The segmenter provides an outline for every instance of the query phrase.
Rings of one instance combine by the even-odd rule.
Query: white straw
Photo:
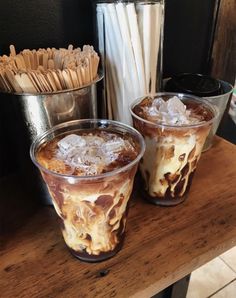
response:
[[[113,4],[107,4],[106,6],[108,14],[108,16],[106,20],[106,26],[108,25],[109,26],[112,33],[111,37],[112,45],[114,42],[114,46],[113,49],[114,49],[116,53],[112,62],[120,72],[119,75],[121,76],[120,87],[123,93],[122,100],[125,101],[129,99],[129,95],[131,91],[134,87],[131,78],[132,69],[129,68],[129,61],[127,61],[126,52],[125,47],[126,49],[126,42],[123,40],[120,27],[115,5]],[[123,104],[124,109],[127,104],[123,102]]]
[[[151,62],[152,60],[151,69],[151,94],[155,94],[157,90],[156,91],[157,74],[159,77],[159,73],[157,73],[157,66],[159,54],[160,37],[161,25],[161,6],[159,3],[157,4],[152,5],[152,15],[153,33],[153,37],[151,51]]]
[[[135,4],[133,3],[122,3],[118,1],[114,3],[105,3],[97,4],[97,17],[99,45],[100,52],[104,60],[105,80],[108,113],[109,117],[113,116],[117,120],[131,124],[131,118],[128,107],[132,103],[134,99],[156,91],[157,73],[157,68],[159,56],[160,37],[162,16],[162,4],[144,3]]]
[[[129,99],[133,97],[132,93],[133,87],[130,75],[131,70],[128,71],[129,67],[129,63],[125,63],[126,59],[125,52],[125,47],[124,42],[121,35],[116,9],[114,4],[99,4],[98,7],[103,10],[104,16],[103,20],[105,25],[105,61],[106,65],[105,69],[106,73],[106,76],[110,75],[110,81],[105,80],[106,88],[113,88],[107,92],[111,97],[111,103],[114,117],[116,119],[127,123],[127,118],[130,124],[130,117],[128,108],[129,104]],[[109,102],[106,103],[109,105]],[[110,99],[106,99],[109,101]]]
[[[114,110],[113,108],[114,113],[114,117],[117,119],[121,119],[122,113],[121,108],[122,110],[122,105],[120,104],[122,101],[122,97],[120,93],[121,90],[120,90],[119,86],[122,86],[122,80],[120,76],[121,73],[114,64],[114,62],[118,53],[117,50],[119,49],[115,46],[113,32],[111,31],[112,27],[107,24],[110,24],[109,14],[104,6],[105,33],[105,37],[106,37],[105,43],[106,47],[106,64],[107,62],[106,69],[110,70],[111,75],[116,96],[116,100],[115,97],[113,102]]]
[[[103,69],[105,70],[104,55],[104,48],[105,50],[104,41],[104,35],[103,37],[104,31],[104,19],[102,5],[97,5],[96,11],[97,21],[98,40],[98,45],[101,56],[101,60],[102,68]]]
[[[145,5],[138,3],[135,6],[135,7],[137,14],[137,18],[139,30],[140,38],[142,49],[143,51],[143,6]]]
[[[118,3],[117,5],[116,3],[117,18],[118,16],[119,25],[123,41],[124,51],[125,51],[126,59],[123,63],[127,64],[130,75],[131,81],[131,82],[133,86],[132,90],[137,98],[140,94],[140,90],[136,66],[134,58],[134,55],[132,47],[130,34],[129,29],[128,21],[127,20],[126,11],[123,3]],[[127,100],[133,101],[136,98],[131,98]]]
[[[147,93],[145,77],[144,64],[143,62],[142,49],[139,31],[138,25],[137,16],[135,9],[134,3],[131,3],[126,6],[127,10],[129,25],[130,32],[131,36],[131,41],[133,48],[136,66],[139,80],[140,90],[140,95],[137,96],[141,96]]]
[[[148,92],[150,92],[150,87],[151,69],[151,62],[152,64],[151,57],[151,43],[152,33],[151,14],[151,5],[147,4],[144,4],[143,7],[143,42],[144,60],[145,70],[146,80],[146,84]]]

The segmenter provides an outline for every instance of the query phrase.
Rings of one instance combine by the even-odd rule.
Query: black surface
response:
[[[33,216],[38,209],[41,205],[40,201],[36,195],[35,190],[29,182],[25,181],[19,173],[16,173],[0,178],[0,248],[3,248],[6,243],[7,239],[11,237],[13,233],[17,230],[23,225],[27,223],[29,217]]]
[[[164,77],[168,77],[178,73],[199,73],[208,74],[211,66],[211,58],[212,44],[216,19],[215,17],[219,0],[166,0],[165,28],[164,37]]]
[[[191,274],[190,276],[190,274],[176,282],[165,289],[152,297],[153,298],[185,298],[186,296],[189,284]]]
[[[15,44],[17,50],[21,50],[25,48],[54,47],[64,47],[71,43],[76,46],[88,43],[93,43],[93,23],[92,0],[40,0],[36,1],[28,0],[11,0],[5,1],[1,0],[0,19],[0,54],[8,54],[10,44]],[[209,55],[211,50],[212,36],[214,25],[214,12],[219,0],[166,0],[164,43],[164,75],[167,76],[177,73],[185,72],[204,73],[209,70]]]
[[[222,137],[230,142],[234,144],[236,144],[236,125],[228,114],[229,113],[225,113],[224,117],[218,129],[217,134],[218,136]]]
[[[0,54],[8,54],[10,44],[15,44],[17,51],[27,48],[52,47],[64,47],[71,43],[76,46],[78,46],[89,43],[92,43],[93,39],[93,24],[91,16],[92,5],[90,1],[86,0],[65,0],[39,0],[35,1],[29,0],[11,0],[5,1],[1,0],[0,17]]]

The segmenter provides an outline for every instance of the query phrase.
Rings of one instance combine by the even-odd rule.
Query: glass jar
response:
[[[102,61],[105,76],[104,85],[105,83],[104,94],[106,101],[107,118],[117,120],[131,125],[131,116],[129,112],[129,107],[136,98],[148,95],[155,94],[160,88],[162,77],[162,56],[164,17],[164,0],[153,0],[149,1],[96,1],[96,12],[97,28],[98,46]]]

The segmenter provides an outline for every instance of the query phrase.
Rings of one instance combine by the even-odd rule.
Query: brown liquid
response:
[[[113,171],[113,170],[118,169],[128,164],[132,161],[137,157],[139,148],[137,143],[131,138],[127,135],[123,135],[109,131],[101,130],[90,130],[89,133],[84,131],[72,132],[75,134],[82,137],[85,136],[97,137],[101,138],[104,142],[108,142],[114,140],[119,137],[125,140],[126,144],[118,153],[118,157],[114,161],[109,164],[105,164],[98,174],[101,174]],[[66,137],[66,134],[59,136],[52,140],[47,143],[42,144],[39,148],[36,157],[38,162],[47,169],[56,173],[73,175],[76,176],[86,176],[82,169],[74,167],[72,168],[70,164],[66,163],[65,161],[58,157],[58,150],[59,152],[58,142],[62,139]]]
[[[123,222],[125,223],[128,211],[126,214],[124,216],[118,231],[117,232],[117,236],[119,239],[118,243],[113,250],[106,252],[102,252],[98,255],[92,255],[87,253],[86,250],[82,251],[76,251],[68,247],[72,254],[79,259],[84,261],[87,262],[98,262],[109,259],[110,258],[117,254],[121,249],[123,245],[125,233],[124,231],[125,229],[125,225],[124,227]],[[128,210],[128,206],[127,209]]]
[[[198,116],[196,117],[199,118],[199,122],[202,121],[207,121],[211,120],[214,116],[213,112],[208,109],[205,105],[200,105],[199,102],[194,101],[194,100],[189,99],[187,100],[182,100],[185,105],[187,110],[191,111],[190,115],[194,116]],[[145,107],[150,107],[152,106],[153,98],[149,97],[143,99],[140,103],[133,108],[133,112],[141,118],[144,119],[148,120],[152,122],[152,121],[144,110]],[[162,96],[162,100],[167,100],[171,97],[167,96]]]
[[[42,171],[42,174],[52,197],[55,208],[62,221],[62,232],[66,243],[72,254],[84,261],[95,262],[104,260],[111,257],[119,251],[122,245],[124,236],[128,202],[132,189],[134,176],[137,169],[137,165],[134,166],[122,172],[104,177],[88,179],[80,178],[81,173],[76,168],[73,173],[76,180],[71,182],[71,177],[62,176]],[[116,160],[105,166],[102,172],[108,172],[128,164],[138,156],[139,147],[135,140],[128,135],[122,135],[108,132],[104,130],[89,130],[90,134],[101,137],[108,141],[116,135],[129,142],[130,146],[127,146],[120,151]],[[63,135],[41,146],[37,155],[38,161],[48,169],[61,174],[65,174],[71,171],[66,164],[61,162],[61,159],[57,165],[57,142],[66,136]],[[79,131],[79,135],[85,136],[86,132]]]
[[[214,116],[213,112],[205,105],[202,105],[190,99],[183,102],[191,112],[192,115],[196,115],[200,120],[205,122],[198,126],[162,126],[155,126],[133,117],[134,126],[144,137],[146,144],[146,151],[140,164],[140,168],[144,182],[146,192],[145,196],[147,200],[155,204],[170,206],[180,204],[186,197],[190,188],[197,163],[200,157],[202,148],[211,126],[207,121],[211,120]],[[143,119],[148,118],[142,107],[148,107],[152,105],[152,98],[145,98],[143,101],[134,107],[133,112]]]

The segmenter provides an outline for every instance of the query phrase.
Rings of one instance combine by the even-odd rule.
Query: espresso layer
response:
[[[43,167],[56,173],[78,176],[90,176],[97,175],[113,171],[113,170],[118,169],[128,164],[136,158],[138,154],[138,146],[133,139],[128,136],[102,130],[95,130],[93,131],[81,131],[73,132],[73,134],[63,135],[59,136],[45,144],[42,144],[37,154],[37,160]]]
[[[171,98],[168,96],[164,96],[160,98],[147,97],[143,99],[140,103],[133,108],[133,112],[141,118],[147,120],[156,124],[173,125],[177,127],[179,126],[195,124],[211,120],[214,116],[212,111],[203,104],[202,105],[199,101],[195,101],[191,99],[183,99],[182,101],[176,96]]]

